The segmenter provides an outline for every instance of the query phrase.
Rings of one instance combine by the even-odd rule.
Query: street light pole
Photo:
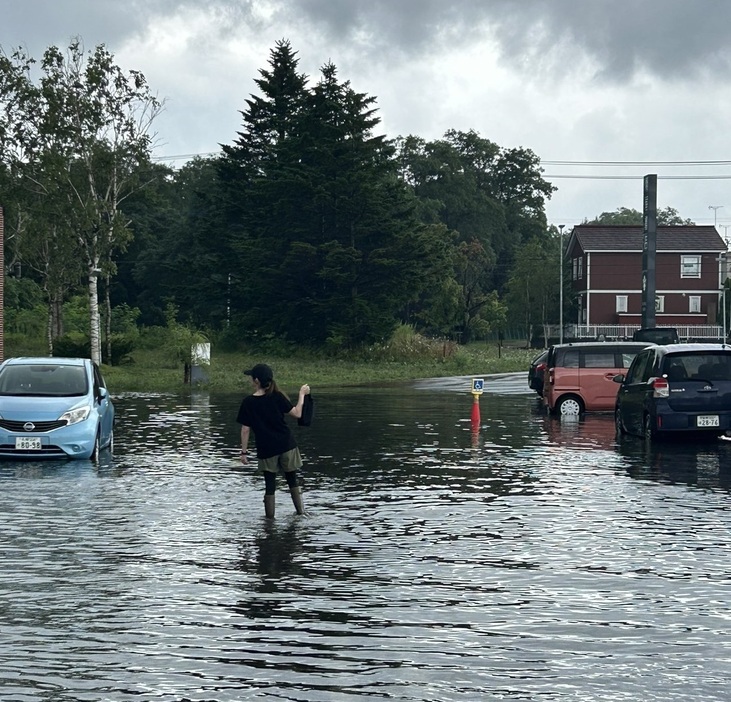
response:
[[[715,210],[714,211],[714,227],[716,227],[717,223],[717,210],[721,208],[723,208],[723,206],[717,206],[711,205],[707,208]]]
[[[559,304],[560,308],[559,313],[559,343],[563,343],[564,330],[563,317],[563,260],[564,256],[563,249],[563,242],[562,235],[565,225],[558,225],[560,235],[559,236],[560,275],[559,288]]]
[[[722,317],[723,321],[723,341],[725,344],[728,334],[726,298],[726,281],[728,277],[728,273],[727,269],[728,263],[728,252],[721,252],[716,260],[719,262],[721,287],[721,300],[723,307],[723,313]]]

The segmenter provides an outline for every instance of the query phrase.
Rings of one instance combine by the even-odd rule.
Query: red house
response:
[[[579,225],[574,227],[567,243],[566,260],[570,268],[573,289],[578,301],[578,316],[575,330],[578,336],[598,336],[596,326],[601,325],[613,328],[598,332],[611,336],[628,336],[641,325],[643,227],[622,225]],[[656,257],[656,293],[655,310],[656,326],[693,327],[680,335],[689,337],[723,336],[723,283],[726,278],[726,244],[714,226],[657,226]]]

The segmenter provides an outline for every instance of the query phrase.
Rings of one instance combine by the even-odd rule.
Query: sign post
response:
[[[471,416],[471,426],[473,437],[474,439],[479,430],[480,422],[480,416],[479,397],[482,395],[484,386],[484,379],[480,378],[473,378],[471,392],[473,396],[473,400]]]

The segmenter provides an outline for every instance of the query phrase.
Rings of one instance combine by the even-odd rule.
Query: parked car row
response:
[[[541,396],[544,405],[550,413],[565,416],[597,411],[614,412],[617,432],[643,436],[650,440],[680,432],[715,435],[731,434],[731,346],[724,344],[686,343],[659,344],[639,342],[591,342],[554,345],[533,360],[529,370],[529,386]]]

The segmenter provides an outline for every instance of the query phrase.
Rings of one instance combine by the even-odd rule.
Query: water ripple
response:
[[[258,700],[302,701],[393,700],[726,700],[731,674],[728,607],[724,595],[729,583],[729,444],[647,448],[642,441],[617,442],[610,415],[565,424],[537,412],[534,398],[509,378],[504,395],[495,380],[476,432],[470,421],[471,397],[451,387],[382,388],[319,396],[317,425],[297,433],[306,462],[305,497],[309,517],[296,517],[284,490],[277,494],[277,520],[263,520],[261,477],[236,462],[235,396],[126,395],[118,397],[117,455],[97,468],[90,463],[0,464],[3,578],[0,582],[0,698],[12,701],[159,700],[164,702]]]

